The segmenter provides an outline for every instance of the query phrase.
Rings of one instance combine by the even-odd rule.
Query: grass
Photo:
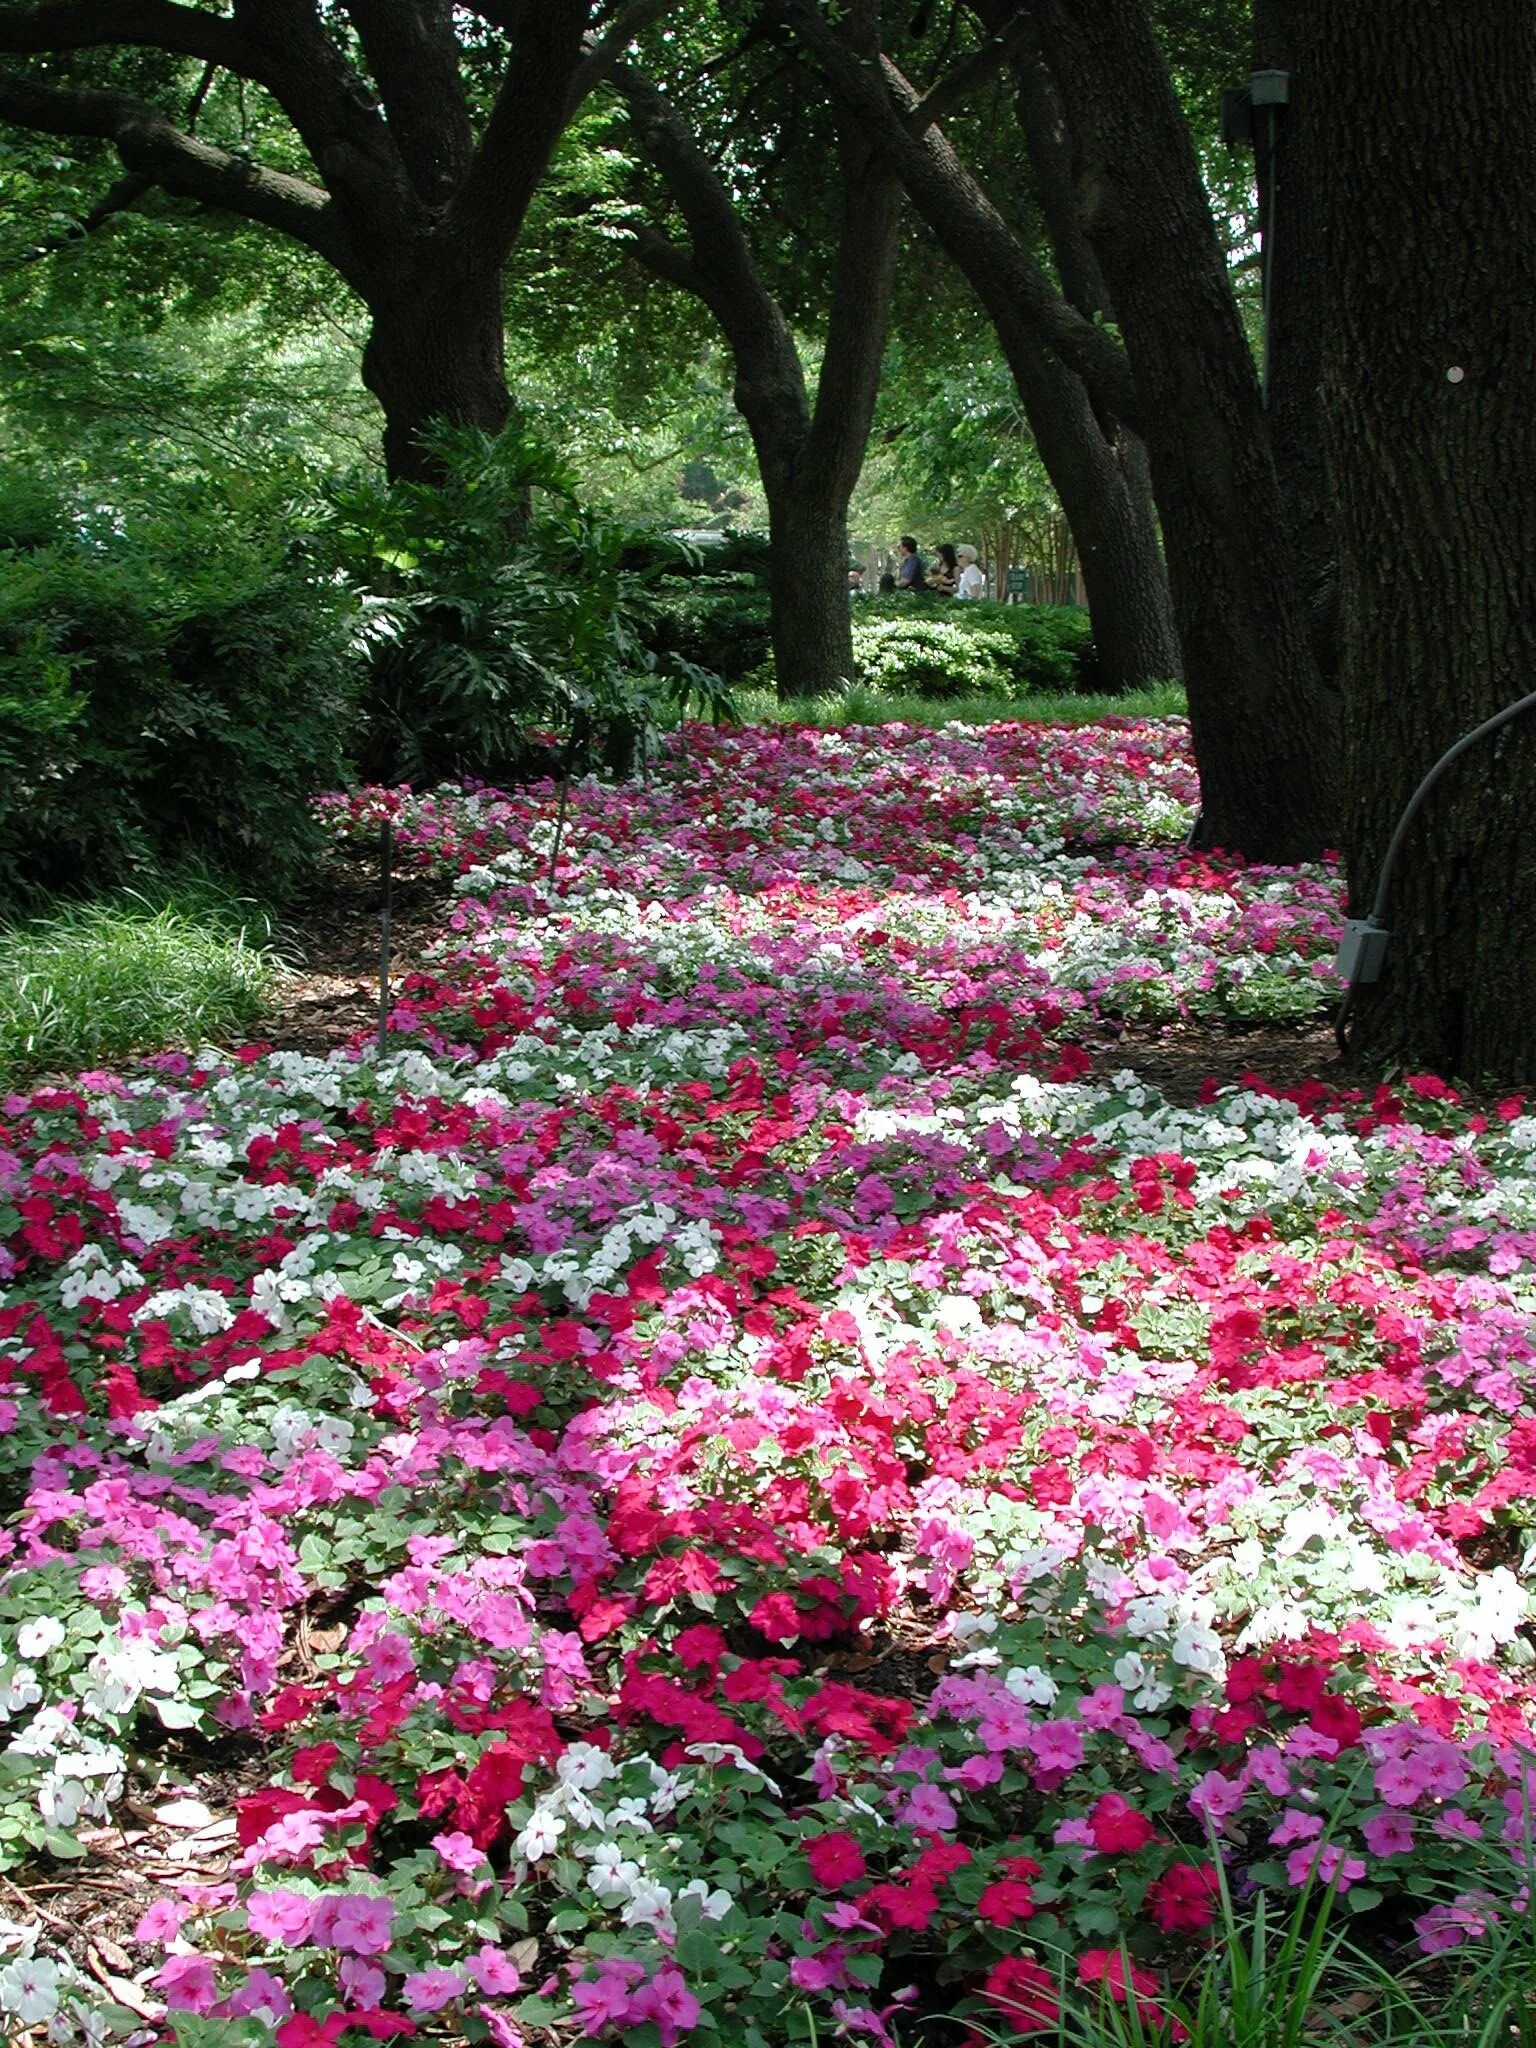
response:
[[[195,874],[146,895],[131,891],[111,900],[62,905],[0,930],[0,1081],[76,1069],[168,1047],[188,1048],[247,1035],[266,1007],[277,965],[264,919],[209,877]]]
[[[1505,1904],[1496,1923],[1448,1955],[1387,1961],[1351,1944],[1338,1924],[1334,1894],[1309,1883],[1286,1911],[1261,1896],[1241,1908],[1235,1904],[1221,1875],[1220,1911],[1201,1964],[1173,1996],[1140,2000],[1104,1988],[1097,1998],[1070,1998],[1071,1957],[1061,1956],[1057,1976],[1058,2017],[1018,2032],[974,2020],[974,2037],[994,2048],[1173,2048],[1536,2048],[1536,1931],[1529,1914]],[[1131,1980],[1132,1959],[1122,1948],[1116,1980],[1123,1986]]]
[[[1109,717],[1151,718],[1183,715],[1188,707],[1182,686],[1171,683],[1124,695],[1035,694],[1013,699],[990,697],[923,698],[855,687],[840,695],[785,704],[768,690],[745,689],[736,693],[737,711],[743,723],[795,723],[830,728],[852,725],[877,725],[896,722],[936,727],[952,722],[987,724],[1015,720],[1071,724],[1093,723]]]

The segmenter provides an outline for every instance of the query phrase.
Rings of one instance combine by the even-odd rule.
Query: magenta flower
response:
[[[440,1968],[405,1976],[401,1989],[401,1995],[408,2009],[418,2013],[435,2012],[461,1999],[467,1990],[464,1980],[456,1971]]]
[[[390,1945],[395,1909],[390,1899],[372,1894],[349,1893],[326,1895],[315,1903],[311,1938],[318,1944],[359,1956],[376,1956],[385,1953]]]
[[[169,1956],[153,1980],[165,1996],[166,2004],[172,2009],[207,2015],[217,2001],[219,1993],[213,1964],[206,1956],[195,1954]]]
[[[661,2036],[662,2048],[672,2048],[682,2034],[689,2032],[698,2024],[701,2014],[700,2002],[688,1989],[681,1973],[675,1967],[664,1965],[650,1982],[639,1989],[634,1998],[632,2010],[637,2017],[656,2023]]]
[[[315,1902],[305,1895],[284,1890],[253,1893],[246,1902],[247,1924],[251,1932],[263,1940],[286,1946],[300,1946],[309,1938]]]
[[[957,1821],[956,1808],[938,1786],[921,1783],[914,1787],[898,1811],[897,1817],[903,1824],[919,1830],[944,1832],[954,1829]]]
[[[1413,1829],[1406,1817],[1395,1812],[1371,1817],[1364,1822],[1362,1831],[1367,1847],[1373,1856],[1386,1857],[1409,1853],[1413,1844]]]
[[[432,1837],[432,1844],[447,1867],[459,1873],[467,1874],[481,1868],[485,1861],[484,1852],[477,1847],[471,1837],[461,1832],[448,1832]]]
[[[338,1965],[338,1981],[350,2007],[366,2010],[374,2009],[382,2003],[386,1989],[386,1977],[382,1970],[358,1957],[345,1956]]]
[[[464,1968],[480,1990],[488,1996],[512,1996],[522,1987],[520,1973],[503,1951],[491,1944],[485,1944],[473,1955],[466,1958]]]

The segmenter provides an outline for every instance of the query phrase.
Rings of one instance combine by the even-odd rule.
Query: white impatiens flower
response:
[[[11,2015],[25,2025],[32,2025],[52,2018],[58,2008],[59,1992],[59,1969],[55,1963],[45,1958],[19,1958],[0,1969],[0,2010]]]
[[[1010,1694],[1026,1703],[1049,1707],[1057,1697],[1060,1688],[1040,1666],[1013,1667],[1006,1673],[1003,1683]]]
[[[143,1693],[170,1694],[177,1689],[178,1667],[173,1654],[159,1650],[147,1637],[137,1637],[125,1642],[115,1635],[107,1638],[88,1666],[90,1685],[82,1700],[87,1712],[96,1717],[121,1717],[130,1711]]]
[[[1171,1653],[1174,1661],[1192,1670],[1214,1675],[1225,1672],[1225,1657],[1220,1639],[1213,1629],[1198,1622],[1190,1621],[1181,1626],[1172,1638]]]
[[[42,1616],[22,1625],[18,1632],[17,1643],[21,1656],[31,1662],[44,1657],[65,1640],[66,1631],[62,1623],[54,1616]]]
[[[556,1775],[560,1782],[574,1791],[590,1792],[617,1774],[617,1767],[605,1751],[592,1744],[572,1743],[563,1753],[556,1764]]]
[[[641,1876],[634,1881],[621,1915],[624,1924],[630,1926],[647,1926],[659,1935],[674,1933],[675,1927],[672,1912],[672,1895],[668,1887],[655,1880]]]
[[[599,1844],[592,1856],[588,1871],[588,1883],[595,1896],[606,1905],[619,1904],[630,1896],[632,1887],[640,1878],[640,1866],[635,1862],[625,1857],[619,1843],[608,1841]]]
[[[0,1686],[0,1723],[14,1718],[42,1700],[43,1694],[35,1670],[29,1665],[23,1664],[15,1667]]]
[[[711,1890],[705,1879],[694,1879],[684,1886],[678,1896],[679,1901],[692,1898],[698,1898],[701,1917],[708,1921],[718,1921],[724,1919],[734,1904],[733,1896],[723,1888]]]
[[[1151,1712],[1165,1704],[1172,1696],[1171,1688],[1159,1680],[1139,1653],[1131,1652],[1121,1656],[1113,1665],[1113,1675],[1116,1683],[1133,1696],[1132,1703],[1138,1712]]]
[[[537,1863],[554,1852],[567,1826],[567,1821],[547,1807],[538,1807],[526,1825],[514,1840],[514,1848],[517,1854],[529,1863]]]

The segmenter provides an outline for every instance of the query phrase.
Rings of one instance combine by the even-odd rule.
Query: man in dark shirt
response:
[[[899,562],[897,573],[897,588],[903,591],[923,590],[926,586],[926,566],[918,552],[918,544],[914,537],[907,535],[901,537],[898,548]]]

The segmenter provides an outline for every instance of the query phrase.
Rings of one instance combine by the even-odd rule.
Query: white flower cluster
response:
[[[544,1863],[561,1851],[583,1864],[585,1885],[600,1904],[617,1913],[623,1926],[644,1928],[669,1940],[677,1929],[676,1907],[684,1900],[696,1900],[700,1918],[722,1920],[734,1904],[731,1894],[696,1877],[677,1889],[652,1872],[653,1855],[664,1859],[669,1868],[683,1847],[681,1838],[661,1835],[656,1824],[671,1816],[692,1790],[683,1774],[670,1772],[647,1757],[620,1763],[592,1744],[574,1743],[559,1757],[554,1784],[540,1795],[514,1841],[514,1852],[530,1864]],[[739,1752],[716,1745],[696,1745],[691,1754],[711,1750],[704,1762],[731,1761],[751,1773],[753,1768]]]

